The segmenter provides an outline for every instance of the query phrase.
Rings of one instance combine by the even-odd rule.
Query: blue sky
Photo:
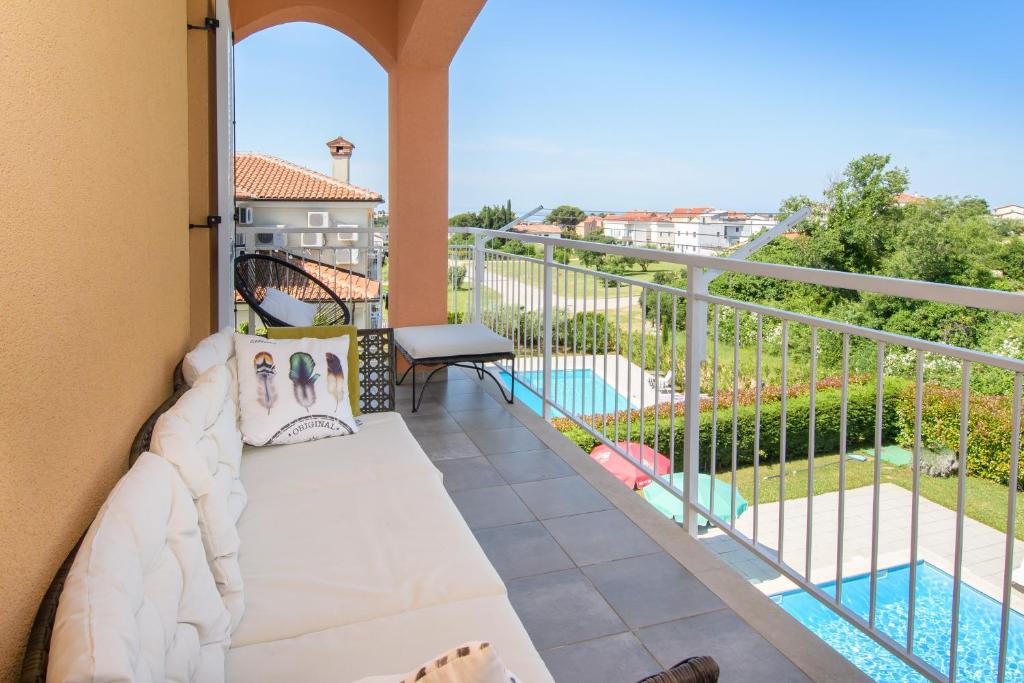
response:
[[[1024,53],[1016,36],[1024,19],[1024,2],[872,2],[620,0],[490,0],[451,65],[450,208],[452,213],[511,198],[518,209],[569,202],[594,211],[705,205],[746,210],[772,210],[791,193],[816,196],[850,159],[868,152],[891,153],[896,164],[909,168],[913,190],[925,194],[980,195],[995,205],[1024,201]],[[385,72],[359,45],[328,28],[293,23],[260,32],[236,46],[238,149],[264,151],[325,172],[331,164],[323,143],[338,133],[356,143],[352,181],[387,194],[387,85]]]

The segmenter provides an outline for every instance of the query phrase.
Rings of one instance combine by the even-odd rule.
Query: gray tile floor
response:
[[[423,448],[443,473],[446,488],[508,588],[509,598],[557,682],[622,683],[638,680],[692,655],[714,655],[722,670],[721,681],[807,681],[804,674],[582,477],[467,375],[453,370],[447,382],[431,383],[420,410],[412,415],[410,387],[398,387],[398,408]]]

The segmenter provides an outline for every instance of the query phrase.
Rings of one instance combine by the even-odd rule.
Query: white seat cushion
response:
[[[227,680],[232,681],[303,681],[309,683],[351,681],[392,671],[397,672],[391,680],[396,681],[406,672],[441,652],[470,640],[487,640],[495,648],[505,666],[525,683],[550,683],[552,678],[505,595],[494,595],[443,604],[367,621],[331,628],[285,640],[232,648],[227,658]]]
[[[231,376],[225,365],[216,365],[207,370],[156,423],[151,439],[150,449],[173,464],[192,495],[197,508],[202,538],[211,569],[219,590],[232,615],[232,627],[237,626],[244,609],[242,576],[238,565],[239,539],[236,524],[246,501],[246,492],[240,478],[242,443],[235,419],[235,403],[231,396]]]
[[[360,431],[354,435],[286,445],[259,447],[246,446],[243,452],[242,480],[249,495],[258,500],[345,485],[374,485],[396,477],[425,475],[440,478],[441,474],[419,446],[399,413],[370,413],[360,417]]]
[[[225,656],[228,647],[230,616],[221,599],[207,564],[192,497],[170,463],[155,455],[144,453],[113,489],[90,528],[75,559],[60,598],[52,639],[47,677],[49,681],[219,681],[224,679]]]
[[[317,309],[316,305],[299,300],[286,293],[268,286],[265,291],[264,298],[260,306],[266,313],[293,327],[307,327],[312,325]]]
[[[246,613],[231,642],[240,646],[282,639],[451,601],[505,593],[505,587],[436,476],[427,474],[416,477],[395,478],[371,484],[352,484],[271,497],[253,496],[240,521],[242,575],[246,586]]]
[[[395,328],[395,343],[414,359],[443,358],[460,356],[510,353],[514,350],[512,341],[495,333],[483,325],[478,323],[454,325],[436,325],[414,326]]]

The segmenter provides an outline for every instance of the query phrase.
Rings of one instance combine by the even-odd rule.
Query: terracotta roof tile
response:
[[[698,216],[713,211],[714,209],[707,207],[695,207],[693,208],[676,208],[672,210],[671,215],[674,216]]]
[[[622,214],[614,215],[608,215],[604,217],[604,221],[625,221],[630,222],[634,221],[651,222],[666,222],[670,220],[670,216],[667,214],[654,212],[640,211],[629,211]]]
[[[248,200],[343,201],[363,201],[380,202],[384,200],[380,194],[342,181],[269,155],[257,153],[237,153],[235,162],[236,199]]]
[[[912,204],[924,204],[928,198],[912,193],[900,193],[894,196],[897,204],[905,205]]]

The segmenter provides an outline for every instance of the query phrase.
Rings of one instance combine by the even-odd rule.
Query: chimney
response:
[[[355,145],[340,136],[326,143],[333,160],[332,171],[333,177],[344,182],[350,182],[350,160]]]

